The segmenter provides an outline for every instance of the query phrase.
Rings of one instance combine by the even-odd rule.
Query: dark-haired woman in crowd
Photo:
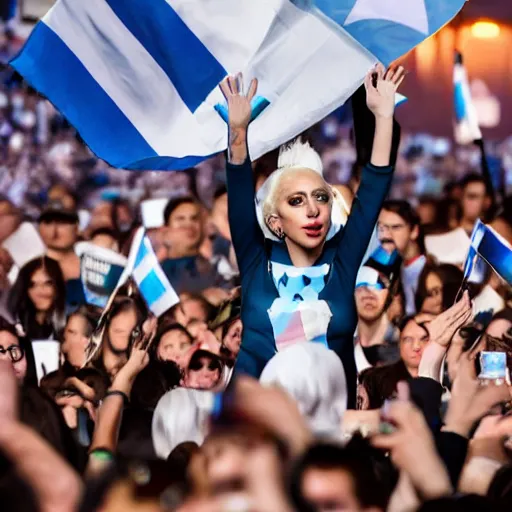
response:
[[[133,343],[142,335],[142,325],[147,316],[145,306],[141,301],[136,298],[124,296],[120,296],[116,298],[108,311],[102,336],[101,349],[95,357],[93,365],[99,369],[105,372],[112,378],[126,362],[129,356],[130,350]]]
[[[425,313],[433,315],[437,315],[445,311],[453,305],[457,297],[463,278],[463,273],[458,267],[448,264],[434,265],[436,264],[430,264],[425,267],[420,275],[415,299],[417,312]]]
[[[32,343],[40,340],[57,339],[58,335],[64,324],[65,318],[65,284],[60,265],[54,260],[45,256],[30,261],[21,268],[15,283],[10,292],[9,303],[10,314],[24,338],[23,347],[26,353],[28,366],[27,379],[32,383],[36,383],[36,371]]]
[[[192,346],[193,338],[181,324],[164,324],[159,329],[148,352],[150,357],[149,363],[138,375],[134,383],[131,396],[131,402],[134,407],[153,410],[162,396],[168,391],[179,385],[181,377],[181,371],[178,364],[181,358]]]
[[[32,260],[21,268],[16,281],[11,291],[9,301],[10,312],[12,316],[20,326],[27,337],[32,340],[48,339],[56,336],[59,330],[63,327],[64,321],[65,299],[65,285],[61,269],[58,263],[49,257],[43,257]]]

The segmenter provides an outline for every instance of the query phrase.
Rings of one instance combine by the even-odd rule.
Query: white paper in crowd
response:
[[[96,245],[91,242],[80,242],[75,245],[75,252],[79,258],[87,254],[89,254],[115,265],[126,266],[127,258],[121,254],[109,249]]]
[[[28,222],[23,222],[15,233],[14,233],[4,241],[3,246],[10,254],[15,264],[20,268],[31,260],[43,256],[46,252],[46,248],[37,230],[34,225]]]
[[[459,266],[463,265],[466,259],[470,243],[470,239],[463,228],[458,228],[447,233],[439,235],[430,235],[425,238],[426,251],[437,259],[439,263],[445,263]]]
[[[87,210],[79,210],[78,212],[79,224],[79,229],[80,231],[84,231],[88,226],[91,218],[91,213]]]
[[[60,342],[53,340],[33,340],[32,345],[34,356],[38,382],[39,383],[43,377],[56,370],[59,368],[60,356]]]
[[[157,199],[152,199],[146,200],[141,203],[141,212],[142,222],[143,226],[147,229],[152,229],[162,227],[164,224],[164,211],[166,206],[168,202],[168,198],[159,198]]]

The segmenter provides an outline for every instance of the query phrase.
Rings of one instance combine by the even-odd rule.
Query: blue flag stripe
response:
[[[94,153],[100,155],[115,167],[124,167],[127,163],[158,156],[123,113],[93,78],[83,65],[55,33],[45,23],[39,23],[34,29],[21,53],[11,62],[12,66],[34,87],[58,107],[60,111],[75,127]],[[93,116],[84,115],[83,104],[92,106],[103,115],[100,122]],[[73,76],[73,86],[69,87],[68,82],[62,79],[63,76]],[[41,73],[42,68],[45,72]]]
[[[466,99],[464,95],[463,85],[459,82],[454,85],[454,103],[456,119],[458,121],[462,121],[466,116],[467,111],[466,110]]]
[[[142,295],[150,308],[156,302],[166,293],[166,288],[162,283],[154,270],[151,270],[145,277],[138,285],[139,290]]]
[[[122,22],[155,60],[167,75],[185,104],[193,113],[210,93],[228,73],[223,67],[165,0],[105,0]]]

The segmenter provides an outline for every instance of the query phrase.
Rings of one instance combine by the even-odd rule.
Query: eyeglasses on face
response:
[[[24,352],[22,348],[18,345],[12,345],[6,348],[0,346],[0,354],[4,354],[8,353],[10,358],[11,358],[11,361],[15,363],[20,361],[24,356]]]
[[[393,233],[397,233],[399,232],[407,226],[404,224],[388,224],[378,223],[377,228],[379,232],[389,231]]]

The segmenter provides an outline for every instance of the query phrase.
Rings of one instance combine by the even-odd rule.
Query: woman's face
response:
[[[286,174],[281,178],[276,196],[276,208],[277,214],[270,217],[268,221],[270,227],[274,233],[282,231],[291,242],[307,250],[315,249],[324,243],[331,224],[332,194],[328,186],[323,179],[317,172],[307,169],[300,169]]]
[[[157,352],[158,359],[165,361],[171,361],[178,362],[191,345],[190,337],[185,333],[180,330],[176,329],[167,332],[161,337]]]
[[[56,291],[52,280],[48,273],[43,268],[42,267],[34,272],[31,278],[28,291],[28,295],[34,306],[37,312],[48,312],[52,309],[55,299]]]
[[[87,325],[86,319],[82,315],[75,314],[69,318],[66,324],[64,332],[63,341],[61,349],[66,359],[73,367],[78,368],[82,367],[85,362],[85,350],[88,343],[88,339],[86,335]]]
[[[443,301],[443,284],[437,273],[431,272],[426,279],[426,287],[427,295],[422,305],[421,312],[437,315],[441,313],[443,309],[442,305]]]
[[[131,335],[137,324],[137,316],[134,310],[130,309],[119,313],[111,319],[108,330],[108,334],[110,342],[113,348],[120,351],[127,350],[129,345]]]
[[[242,340],[242,323],[241,319],[237,319],[230,325],[228,329],[226,334],[223,339],[223,345],[228,348],[231,353],[236,356],[239,352]]]

